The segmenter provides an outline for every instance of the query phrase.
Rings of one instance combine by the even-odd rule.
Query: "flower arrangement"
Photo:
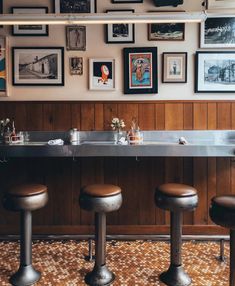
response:
[[[113,118],[111,122],[111,125],[112,129],[118,131],[125,127],[125,123],[124,123],[123,119],[115,118]]]
[[[0,135],[4,135],[3,134],[5,131],[7,126],[10,122],[10,119],[8,118],[4,119],[1,119],[0,122]]]

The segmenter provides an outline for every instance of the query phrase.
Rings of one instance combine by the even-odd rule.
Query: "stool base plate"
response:
[[[9,280],[10,283],[15,286],[28,286],[32,285],[38,281],[41,277],[41,273],[38,271],[34,269],[32,265],[27,265],[29,266],[20,266],[18,271],[14,274],[13,274]]]
[[[160,280],[164,283],[169,286],[187,286],[191,284],[191,280],[187,273],[185,273],[182,266],[178,266],[170,265],[169,269],[165,272],[160,275]]]
[[[100,267],[96,267],[96,265],[92,271],[93,272],[88,273],[85,278],[85,281],[87,285],[96,286],[107,286],[111,284],[115,279],[115,275],[110,271],[108,269],[106,265],[104,265]]]

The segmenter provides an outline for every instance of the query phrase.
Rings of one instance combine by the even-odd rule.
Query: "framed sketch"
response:
[[[235,8],[235,4],[234,0],[208,0],[206,1],[207,3],[207,9],[228,9]]]
[[[187,81],[187,53],[183,52],[182,53],[166,52],[168,53],[163,53],[162,58],[162,82],[165,83],[186,83]]]
[[[112,3],[143,3],[143,0],[112,0]]]
[[[200,42],[200,46],[203,48],[234,48],[235,46],[235,17],[227,16],[225,17],[208,17],[205,21],[201,23]]]
[[[70,57],[69,60],[70,74],[73,75],[83,75],[83,58],[81,57]]]
[[[120,24],[107,24],[106,27],[106,43],[134,43],[135,39],[135,25],[133,24],[124,23]],[[121,15],[125,14],[134,13],[134,10],[130,9],[132,10],[108,10],[105,12],[109,13],[116,14],[121,14]]]
[[[153,24],[148,24],[148,40],[151,41],[183,41],[185,38],[185,23],[151,23]]]
[[[48,25],[40,25],[42,24],[36,25],[29,25],[25,24],[23,25],[16,25],[12,26],[12,35],[17,36],[48,36]],[[43,14],[48,13],[48,8],[46,7],[12,7],[11,10],[13,14]]]
[[[53,85],[64,86],[64,47],[12,47],[12,69],[13,75],[12,77],[13,85],[32,86],[55,86]]]
[[[0,96],[8,96],[8,85],[7,87],[8,81],[8,69],[7,71],[8,63],[8,40],[6,37],[2,36],[0,36]]]
[[[89,59],[89,88],[92,90],[103,90],[101,91],[110,90],[114,90],[115,88],[115,60],[113,59],[99,58],[95,59]]]
[[[124,48],[124,94],[141,94],[158,93],[158,84],[157,61],[157,48],[153,47],[145,47],[141,48]]]
[[[54,9],[55,13],[96,13],[96,0],[54,0]]]
[[[85,51],[86,49],[86,27],[84,26],[67,26],[66,29],[66,44],[67,50],[78,50]]]
[[[196,53],[196,69],[195,76],[196,74],[195,85],[195,92],[218,93],[218,92],[222,93],[235,92],[235,52],[231,51],[201,51]]]

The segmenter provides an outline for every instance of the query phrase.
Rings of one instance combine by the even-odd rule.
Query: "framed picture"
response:
[[[100,58],[98,59],[90,59],[89,62],[89,88],[92,90],[103,90],[101,91],[108,90],[114,90],[115,88],[115,60],[113,59]]]
[[[96,13],[96,0],[54,0],[54,9],[55,13]]]
[[[106,27],[106,43],[134,43],[135,39],[135,25],[133,24],[124,23],[120,24],[107,24]],[[109,13],[116,14],[125,14],[134,13],[134,10],[108,10],[105,12]]]
[[[12,35],[17,36],[48,36],[48,25],[29,25],[26,24],[22,25],[16,25],[12,26]],[[12,7],[11,10],[13,14],[43,14],[48,13],[48,8],[46,7]]]
[[[206,1],[207,3],[207,9],[226,9],[235,8],[235,4],[234,0],[208,0]]]
[[[112,0],[112,3],[143,3],[143,0]]]
[[[6,37],[0,36],[0,96],[8,96],[8,89],[7,85],[8,81],[8,69],[7,71],[8,63],[8,40]]]
[[[200,46],[203,48],[234,48],[235,46],[234,28],[235,26],[235,17],[227,16],[225,17],[208,17],[205,21],[201,23],[200,42]]]
[[[70,73],[72,75],[83,75],[83,58],[81,57],[70,57],[69,61]]]
[[[12,69],[13,75],[12,77],[13,85],[32,86],[55,86],[53,85],[64,86],[64,47],[13,47],[12,50]]]
[[[185,38],[185,23],[151,23],[153,24],[148,24],[148,40],[151,41],[183,41]]]
[[[145,47],[141,48],[124,48],[124,94],[139,94],[158,93],[158,84],[157,61],[157,48],[153,47]]]
[[[86,27],[84,26],[67,26],[66,29],[66,44],[67,50],[76,50],[85,51],[86,49]]]
[[[187,81],[187,53],[184,52],[180,53],[176,52],[178,53],[170,52],[172,53],[166,52],[168,53],[163,53],[162,58],[162,82],[165,83],[186,83]]]
[[[195,92],[201,92],[214,93],[218,92],[222,93],[235,92],[235,52],[231,51],[201,51],[196,53],[196,71],[195,76],[196,74],[195,87]]]

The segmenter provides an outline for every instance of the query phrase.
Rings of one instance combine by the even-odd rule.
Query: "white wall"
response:
[[[189,100],[214,99],[218,100],[233,99],[235,94],[198,94],[194,93],[194,56],[195,52],[199,47],[199,24],[186,24],[186,28],[185,41],[179,42],[156,42],[147,40],[147,24],[137,24],[135,28],[135,44],[105,44],[104,37],[104,25],[87,25],[87,50],[84,52],[66,51],[65,26],[49,26],[49,37],[12,37],[10,27],[0,30],[0,34],[5,34],[9,36],[9,41],[10,47],[15,46],[33,46],[37,47],[44,46],[58,46],[65,48],[65,87],[34,87],[12,86],[11,67],[11,51],[9,50],[9,98],[0,98],[0,100],[78,100],[177,100]],[[124,47],[145,47],[158,47],[158,69],[159,77],[158,94],[142,95],[123,95],[123,61],[122,52]],[[100,57],[110,57],[116,59],[116,91],[90,91],[88,88],[88,58],[98,58]],[[188,52],[188,83],[184,84],[171,84],[161,83],[161,54],[164,52]],[[144,12],[154,10],[158,10],[154,6],[152,0],[144,0],[144,4],[112,4],[110,0],[97,0],[98,12],[104,12],[108,9],[135,9],[136,12]],[[7,14],[11,6],[47,6],[51,9],[52,1],[42,0],[38,1],[26,0],[21,1],[17,0],[9,0],[5,2],[4,12]],[[82,56],[84,61],[84,72],[83,76],[70,76],[68,63],[71,56]],[[185,0],[186,4],[177,8],[188,11],[192,10],[197,11],[201,10],[201,0]],[[161,10],[167,10],[164,6]]]

